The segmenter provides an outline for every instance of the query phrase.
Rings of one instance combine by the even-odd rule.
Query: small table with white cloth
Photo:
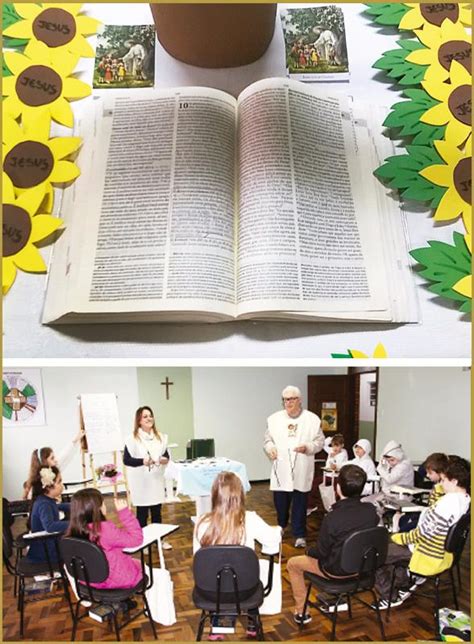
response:
[[[177,482],[177,494],[183,494],[193,497],[196,503],[196,513],[198,517],[202,514],[211,510],[211,488],[216,476],[219,472],[226,471],[233,472],[238,475],[242,482],[245,492],[250,491],[250,484],[247,475],[246,467],[243,463],[222,457],[215,457],[211,458],[199,458],[192,461],[184,461],[170,462],[167,466],[165,472],[165,479],[174,478]]]

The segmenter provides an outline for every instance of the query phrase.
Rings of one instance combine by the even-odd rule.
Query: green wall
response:
[[[169,436],[169,443],[178,443],[179,447],[172,449],[172,455],[175,460],[185,458],[186,441],[194,437],[192,386],[192,368],[142,367],[137,369],[139,405],[148,405],[153,409],[157,427]],[[160,384],[165,381],[166,377],[175,384],[169,387],[169,400],[166,399],[166,387]]]
[[[372,456],[374,459],[374,441],[375,423],[371,421],[365,421],[359,420],[359,438],[363,438],[367,439],[371,442],[372,448]]]

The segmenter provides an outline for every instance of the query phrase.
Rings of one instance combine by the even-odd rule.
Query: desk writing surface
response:
[[[4,301],[4,358],[11,358],[191,358],[290,359],[330,358],[331,353],[346,353],[347,349],[358,349],[371,355],[378,342],[382,342],[391,358],[470,358],[470,325],[468,316],[459,313],[454,304],[441,300],[427,290],[425,281],[415,275],[422,323],[405,325],[356,323],[262,322],[251,321],[214,324],[141,324],[67,325],[54,328],[40,325],[47,276],[19,273],[15,283]],[[363,4],[343,5],[351,76],[349,83],[318,83],[319,87],[351,94],[356,98],[390,106],[399,99],[400,92],[392,87],[384,74],[370,67],[385,51],[396,48],[395,41],[401,36],[389,29],[381,30],[362,14]],[[208,85],[236,94],[249,84],[261,78],[285,75],[283,36],[278,22],[274,37],[265,55],[256,63],[237,69],[209,70],[196,68],[174,60],[157,43],[156,58],[157,88],[184,85]],[[462,224],[434,226],[429,210],[420,209],[407,212],[407,224],[410,248],[425,246],[428,240],[435,239],[451,243],[453,230],[463,231]],[[97,4],[85,6],[90,14],[108,24],[137,24],[152,23],[148,4]],[[93,60],[82,59],[78,68],[83,71],[81,78],[90,82]],[[89,98],[72,104],[77,114],[89,107]],[[40,249],[47,263],[51,251],[50,247]]]

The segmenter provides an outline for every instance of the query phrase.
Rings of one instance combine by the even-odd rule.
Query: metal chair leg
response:
[[[440,640],[440,632],[439,611],[440,603],[439,592],[439,588],[440,580],[439,576],[436,576],[434,581],[435,587],[435,624],[436,634],[435,636],[437,640]]]
[[[338,596],[336,602],[334,606],[334,612],[332,620],[332,622],[331,641],[335,641],[336,630],[336,626],[338,613],[338,606],[342,596],[340,596],[342,595]]]
[[[119,642],[121,640],[120,635],[120,630],[117,618],[117,614],[115,610],[114,609],[113,616],[113,620],[116,638]]]
[[[264,641],[264,637],[263,626],[260,614],[258,612],[256,616],[254,616],[254,621],[256,622],[257,628],[257,639],[260,641]]]
[[[25,591],[25,584],[24,577],[20,577],[19,582],[19,587],[18,594],[19,600],[20,622],[20,638],[23,639],[24,635],[24,611],[25,597],[24,599]]]
[[[201,641],[205,623],[207,616],[205,611],[203,610],[201,613],[200,621],[199,622],[198,629],[196,637],[196,641]]]
[[[71,641],[75,641],[76,634],[77,630],[78,620],[80,607],[81,605],[80,601],[78,601],[73,615],[73,627],[71,637]]]
[[[152,629],[155,641],[157,639],[158,639],[157,633],[156,631],[155,624],[152,618],[148,602],[145,594],[143,594],[143,597],[144,607]]]
[[[455,583],[453,568],[451,567],[449,570],[450,578],[451,582],[452,590],[454,605],[456,610],[459,610],[459,606]]]
[[[350,594],[347,594],[347,598],[348,610],[349,618],[352,619],[352,605],[351,598]]]
[[[376,611],[377,619],[381,633],[383,642],[384,641],[386,641],[385,631],[384,630],[383,621],[381,615],[380,616],[379,601],[377,595],[373,589],[372,588],[371,593],[374,599],[375,611]]]
[[[395,564],[392,569],[392,574],[391,579],[390,590],[389,594],[387,611],[386,616],[386,622],[388,623],[390,619],[391,607],[391,602],[394,588],[395,584],[396,574],[396,569]]]
[[[311,582],[309,584],[302,613],[303,617],[306,614],[307,608],[308,603],[312,586]],[[302,630],[304,625],[302,621],[299,625],[299,630]]]

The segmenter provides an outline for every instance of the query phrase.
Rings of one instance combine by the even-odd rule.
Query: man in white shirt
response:
[[[306,515],[308,494],[311,489],[314,472],[314,455],[322,449],[324,442],[324,435],[320,427],[320,418],[315,414],[302,408],[300,388],[289,385],[281,392],[284,409],[269,416],[264,441],[264,450],[272,462],[270,488],[274,494],[274,500],[279,525],[283,529],[287,526],[291,507],[291,523],[296,548],[306,548]]]

